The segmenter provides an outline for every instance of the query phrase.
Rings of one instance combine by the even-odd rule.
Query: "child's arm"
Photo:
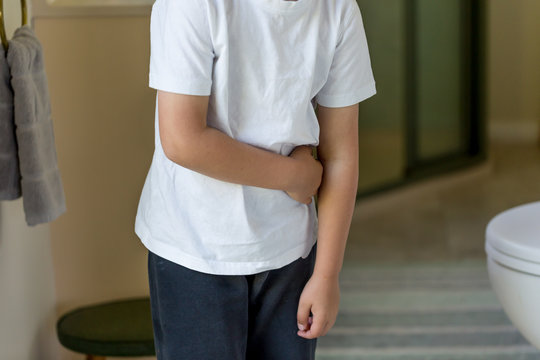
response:
[[[165,155],[172,161],[182,166],[211,177],[228,182],[286,191],[295,200],[305,203],[310,203],[320,184],[322,171],[322,165],[313,158],[310,147],[305,146],[299,147],[292,152],[290,156],[284,156],[237,141],[222,132],[207,126],[206,121],[209,97],[205,96],[184,95],[158,90],[159,133]]]
[[[314,338],[325,335],[335,322],[337,316],[340,296],[338,278],[342,266],[346,242],[354,208],[358,181],[358,104],[340,108],[327,108],[319,105],[317,114],[320,126],[320,144],[318,148],[319,159],[323,165],[323,177],[318,197],[318,211],[319,223],[316,262],[313,274],[306,285],[300,298],[297,319],[299,326],[298,335],[305,338]],[[313,314],[312,325],[308,319],[311,310]]]

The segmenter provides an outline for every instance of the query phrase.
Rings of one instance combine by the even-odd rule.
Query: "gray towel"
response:
[[[11,84],[14,96],[14,116],[16,128],[16,134],[23,201],[27,225],[34,225],[54,220],[66,210],[64,193],[58,168],[48,90],[42,47],[33,30],[28,24],[16,29],[13,37],[9,42],[7,58],[11,74]]]
[[[9,69],[3,46],[0,46],[0,200],[13,200],[21,197],[21,190],[19,166],[13,112],[13,91],[10,82],[10,76]]]

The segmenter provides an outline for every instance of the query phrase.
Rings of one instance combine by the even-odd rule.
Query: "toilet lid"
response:
[[[497,257],[500,262],[517,270],[525,271],[526,267],[531,273],[531,268],[540,275],[540,202],[535,202],[509,209],[499,214],[492,219],[488,225],[486,231],[486,252],[490,255]]]
[[[507,267],[515,270],[521,272],[528,273],[533,275],[540,276],[540,263],[525,260],[510,256],[497,250],[490,245],[489,242],[486,242],[485,247],[486,252],[491,259]]]

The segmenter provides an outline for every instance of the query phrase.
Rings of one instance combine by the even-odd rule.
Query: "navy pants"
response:
[[[214,275],[195,271],[167,260],[151,252],[148,253],[148,267],[151,307],[156,353],[158,360],[271,360],[315,360],[316,339],[305,339],[297,335],[297,313],[299,298],[304,286],[309,279],[313,271],[316,249],[316,244],[306,259],[300,258],[284,267],[252,275]]]

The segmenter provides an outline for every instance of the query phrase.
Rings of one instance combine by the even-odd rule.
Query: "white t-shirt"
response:
[[[375,94],[375,85],[360,11],[355,0],[156,0],[152,7],[150,31],[151,37],[151,53],[149,71],[149,87],[175,93],[198,95],[210,95],[207,124],[240,141],[287,156],[298,145],[319,145],[319,128],[314,109],[315,102],[327,107],[342,107],[357,103]],[[301,257],[306,257],[317,239],[317,221],[314,204],[306,205],[293,200],[284,191],[267,189],[224,182],[184,168],[166,157],[160,144],[157,99],[156,95],[155,128],[155,149],[151,165],[143,188],[136,217],[135,232],[149,250],[171,261],[200,272],[229,275],[251,274],[282,267]]]

